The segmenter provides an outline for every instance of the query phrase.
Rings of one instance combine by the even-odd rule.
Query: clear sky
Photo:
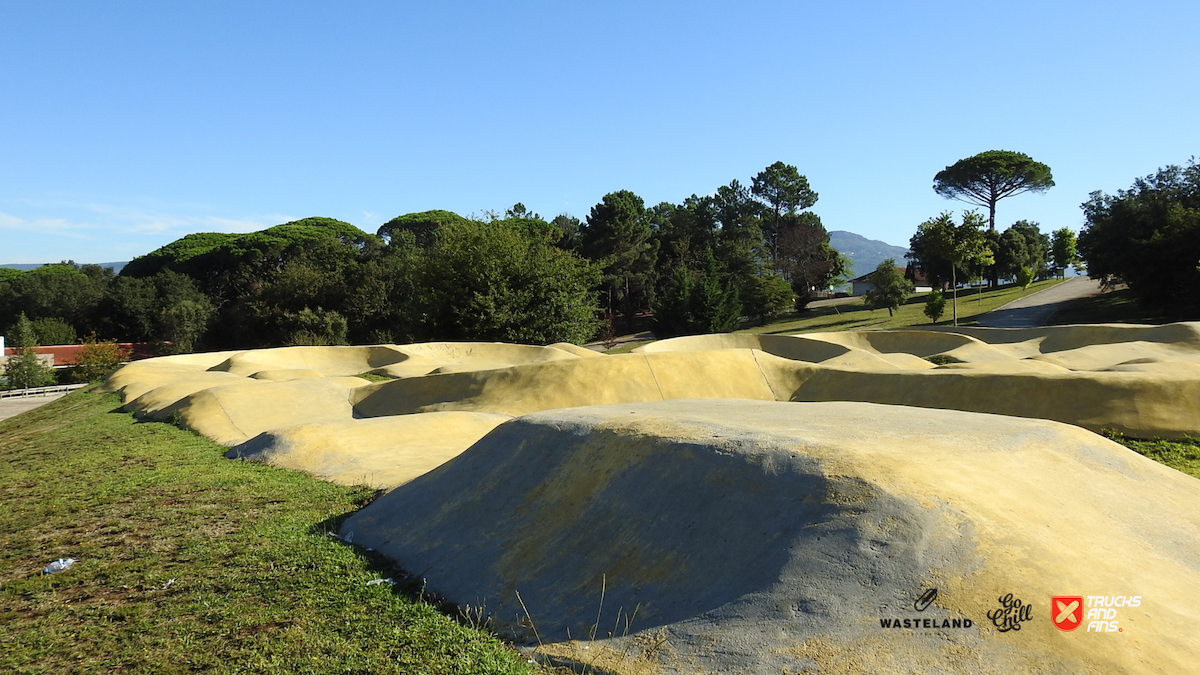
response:
[[[564,212],[583,218],[605,193],[628,188],[651,204],[711,193],[734,179],[744,182],[777,159],[797,166],[821,197],[813,209],[827,226],[904,246],[920,222],[945,210],[966,208],[932,192],[933,174],[961,158],[989,149],[1017,150],[1051,166],[1057,186],[1045,194],[1016,196],[999,203],[998,225],[1035,219],[1045,231],[1084,224],[1079,206],[1091,191],[1128,188],[1133,179],[1200,153],[1200,2],[1181,1],[839,2],[164,2],[49,2],[0,1],[0,263],[123,261],[196,231],[251,231],[301,217],[327,215],[371,231],[398,214],[438,208],[469,215],[522,203],[548,218]]]

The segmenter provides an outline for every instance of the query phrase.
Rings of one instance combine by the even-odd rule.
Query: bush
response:
[[[98,340],[94,332],[81,342],[84,346],[76,364],[71,373],[71,379],[76,382],[95,382],[103,379],[128,359],[130,352],[126,349],[119,346],[115,340]]]
[[[1163,309],[1173,318],[1192,318],[1200,314],[1200,271],[1196,254],[1200,249],[1200,163],[1193,159],[1185,167],[1169,166],[1146,178],[1137,179],[1129,190],[1121,190],[1114,196],[1095,191],[1083,206],[1087,223],[1078,238],[1078,248],[1086,262],[1089,275],[1111,287],[1123,281],[1146,306]]]
[[[550,232],[535,233],[506,221],[448,223],[439,227],[430,248],[423,250],[418,262],[419,297],[414,299],[415,309],[423,318],[422,334],[425,339],[465,340],[490,340],[530,344],[565,342],[580,344],[594,336],[600,326],[594,289],[600,280],[599,266],[552,245]]]
[[[924,311],[925,315],[935,324],[939,321],[944,312],[946,303],[943,295],[940,290],[934,290],[927,295]]]
[[[1028,289],[1029,285],[1034,281],[1035,276],[1032,270],[1027,267],[1023,267],[1017,272],[1016,281],[1023,289]]]
[[[777,274],[770,274],[765,276],[751,276],[747,281],[741,292],[743,310],[748,315],[763,324],[785,311],[793,304],[793,291],[791,285]]]
[[[347,344],[347,320],[339,312],[318,308],[315,311],[307,307],[297,313],[285,313],[279,321],[284,331],[284,344],[291,346],[326,346]]]
[[[76,341],[76,330],[65,320],[57,318],[41,318],[30,321],[39,345],[73,345]]]

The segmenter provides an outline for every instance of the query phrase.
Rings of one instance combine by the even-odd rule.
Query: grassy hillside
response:
[[[163,423],[136,423],[130,414],[111,412],[120,405],[116,396],[76,393],[0,424],[0,673],[504,673],[530,673],[526,659],[485,632],[466,628],[420,598],[416,582],[368,585],[373,578],[400,578],[400,572],[368,553],[329,536],[339,518],[370,501],[373,491],[331,485],[300,473],[223,459],[221,446]],[[42,576],[38,571],[60,556],[79,560],[68,571]]]

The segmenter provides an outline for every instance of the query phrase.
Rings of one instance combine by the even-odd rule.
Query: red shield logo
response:
[[[1055,626],[1063,631],[1073,631],[1079,626],[1083,618],[1083,596],[1053,596],[1051,602],[1051,618]]]

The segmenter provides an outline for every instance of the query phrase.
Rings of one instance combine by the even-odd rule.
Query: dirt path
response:
[[[1020,298],[977,318],[977,325],[982,327],[1003,328],[1026,328],[1044,326],[1062,302],[1100,294],[1100,282],[1086,277],[1075,277],[1045,290]]]

